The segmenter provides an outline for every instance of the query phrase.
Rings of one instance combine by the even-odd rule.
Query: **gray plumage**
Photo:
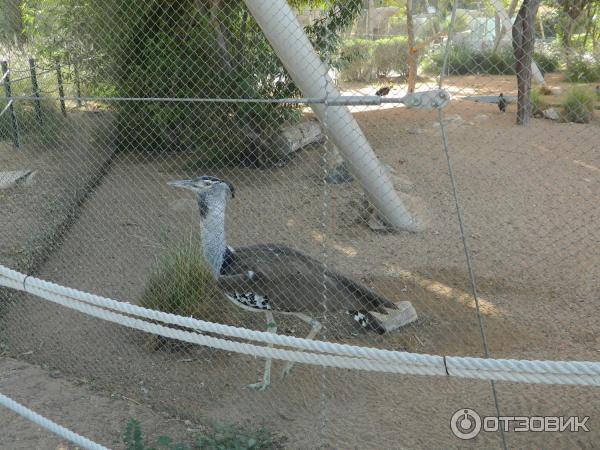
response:
[[[333,270],[326,270],[322,263],[300,252],[287,247],[271,244],[263,244],[236,249],[225,261],[218,282],[219,286],[226,292],[254,292],[269,299],[269,303],[273,311],[298,312],[317,314],[327,311],[353,311],[357,310],[374,311],[385,313],[384,307],[395,309],[395,304],[356,282]]]

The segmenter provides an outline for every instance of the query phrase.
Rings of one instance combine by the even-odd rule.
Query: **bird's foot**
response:
[[[293,366],[293,363],[291,362],[287,362],[282,370],[281,375],[281,379],[283,379],[287,377],[290,373],[291,370]]]
[[[259,391],[265,391],[270,385],[270,381],[268,380],[264,380],[260,382],[247,385],[248,388]]]

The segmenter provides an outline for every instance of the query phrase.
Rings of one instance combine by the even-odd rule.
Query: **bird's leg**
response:
[[[260,382],[248,385],[248,387],[259,390],[264,390],[270,385],[271,379],[271,373],[272,359],[268,357],[265,362],[265,365],[262,382]],[[277,334],[277,326],[274,319],[273,315],[271,311],[266,311],[267,328],[267,332]],[[269,349],[273,347],[273,344],[268,344]]]
[[[314,338],[322,328],[322,324],[316,320],[306,315],[299,313],[293,314],[308,324],[312,328],[308,334],[305,339],[314,339]],[[286,377],[289,373],[293,367],[294,363],[290,361],[287,361],[282,371],[282,378]]]

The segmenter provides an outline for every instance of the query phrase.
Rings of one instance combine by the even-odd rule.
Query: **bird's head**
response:
[[[177,180],[168,182],[167,184],[173,187],[187,189],[192,191],[198,195],[207,195],[211,193],[220,193],[225,192],[234,197],[234,187],[230,182],[224,181],[212,176],[201,176],[187,180]]]

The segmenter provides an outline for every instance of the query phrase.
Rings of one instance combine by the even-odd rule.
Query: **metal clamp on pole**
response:
[[[402,103],[411,108],[429,109],[438,108],[444,108],[449,103],[450,97],[449,93],[445,90],[440,89],[428,91],[410,93],[402,98]],[[382,103],[389,103],[391,99],[382,99]]]

